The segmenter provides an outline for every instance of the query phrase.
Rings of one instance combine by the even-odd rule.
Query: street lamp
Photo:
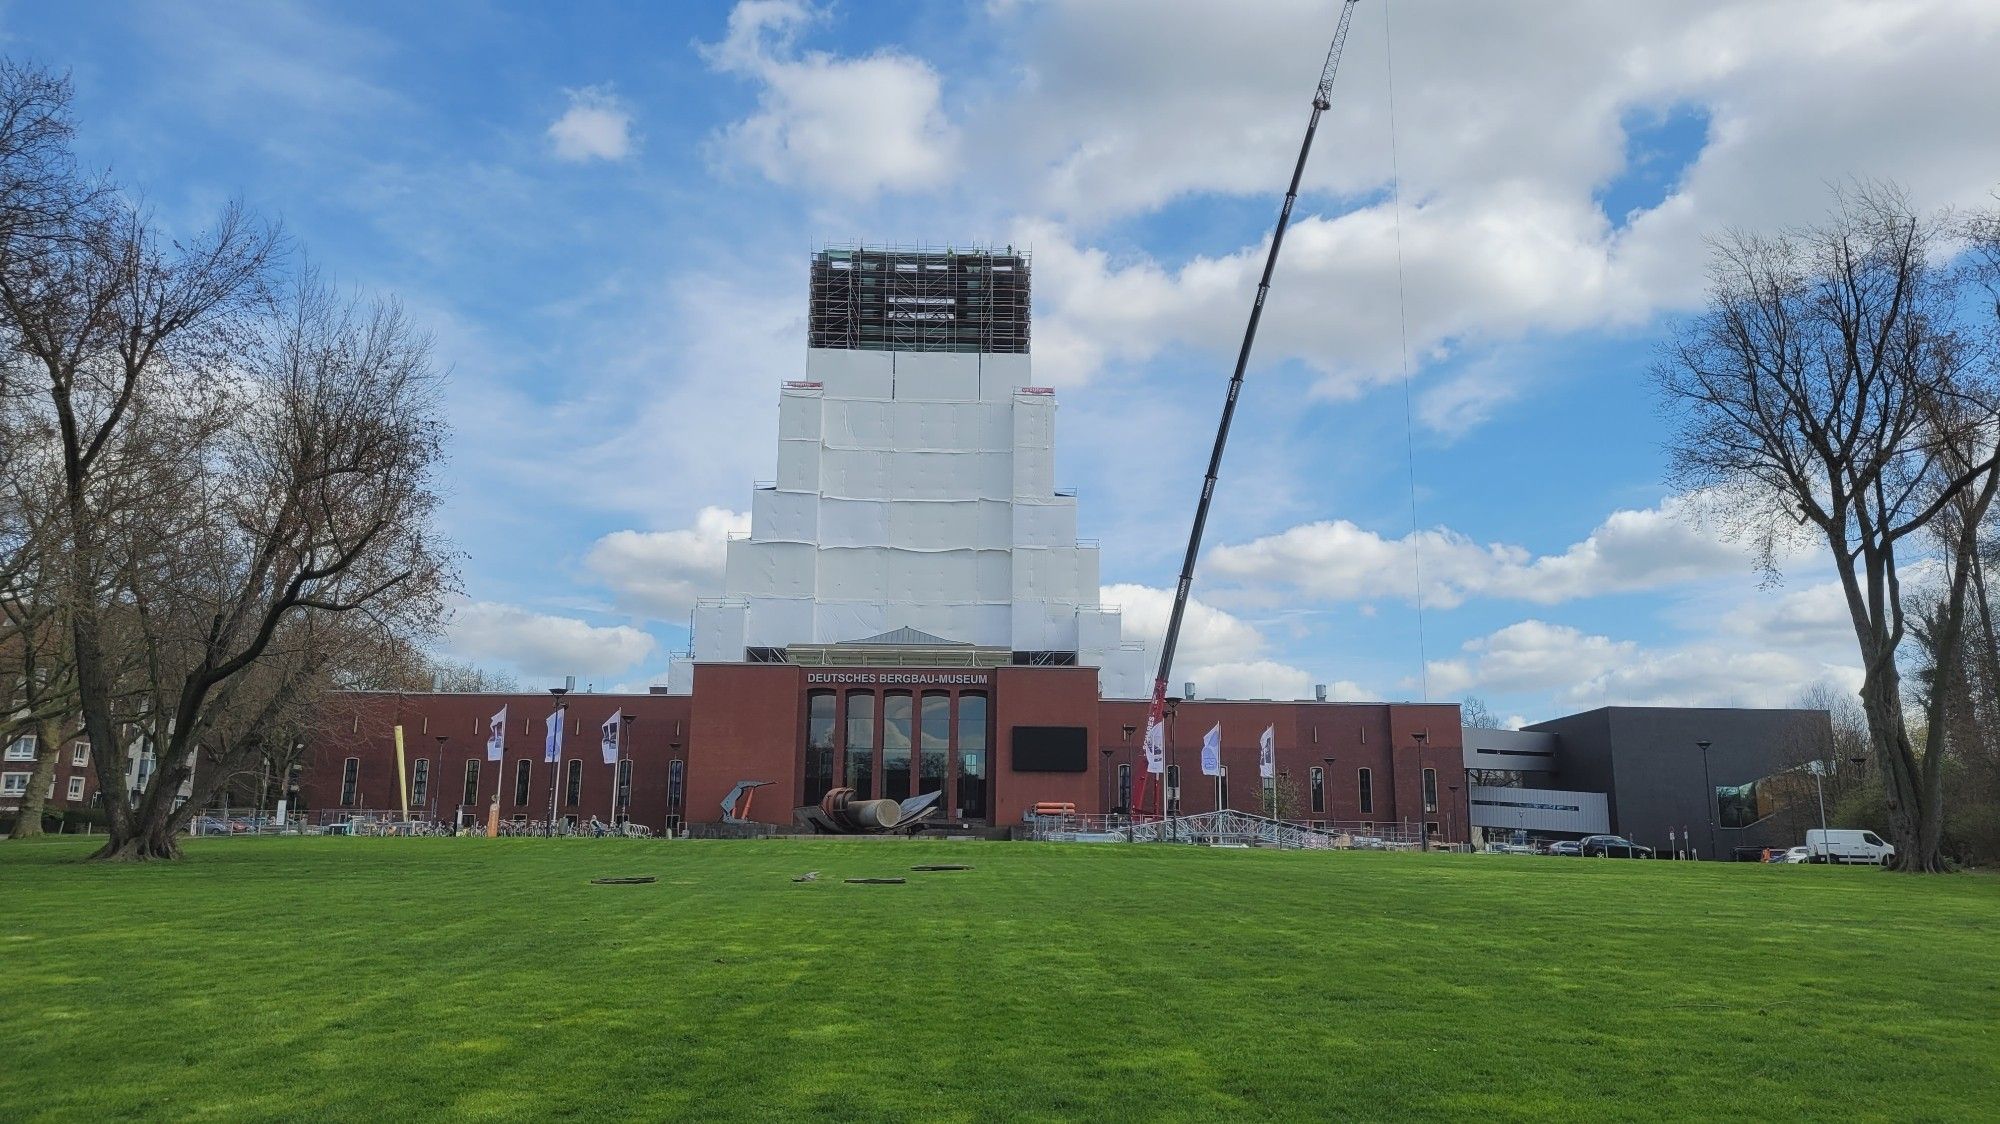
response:
[[[557,812],[557,798],[560,785],[562,763],[559,751],[552,767],[548,825],[550,836],[556,834]],[[555,700],[558,737],[560,734],[562,725],[566,720],[566,704],[565,697],[568,687],[553,687],[548,690]]]
[[[1696,743],[1702,753],[1704,774],[1705,803],[1711,859],[1716,859],[1716,793],[1711,780],[1709,768],[1709,751],[1712,743],[1708,740],[1700,740]]]
[[[435,813],[440,803],[436,793],[445,776],[444,765],[445,749],[448,738],[444,735],[437,735],[437,763],[435,773],[431,778],[427,790],[427,807],[435,823]],[[458,817],[455,814],[453,826],[456,827]]]
[[[633,760],[629,755],[633,752],[632,729],[637,720],[637,714],[622,714],[622,728],[617,748],[617,758],[614,762],[614,773],[612,781],[612,825],[618,828],[629,816],[629,799],[628,786],[622,782],[622,773],[628,770],[627,762]]]
[[[1428,829],[1427,821],[1422,817],[1428,812],[1423,806],[1423,798],[1425,794],[1423,790],[1424,749],[1427,742],[1427,732],[1419,731],[1412,734],[1417,750],[1417,765],[1419,773],[1419,783],[1420,811],[1419,820],[1420,850],[1427,852],[1429,848]]]

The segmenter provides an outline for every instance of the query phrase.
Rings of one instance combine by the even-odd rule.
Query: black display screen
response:
[[[1017,726],[1012,728],[1012,769],[1017,772],[1068,772],[1079,773],[1087,771],[1088,728],[1076,726]]]

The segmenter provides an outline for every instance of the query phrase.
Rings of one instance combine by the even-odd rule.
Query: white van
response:
[[[1896,849],[1871,831],[1854,829],[1812,829],[1807,832],[1806,847],[1809,862],[1818,863],[1828,862],[1881,864],[1894,855]]]

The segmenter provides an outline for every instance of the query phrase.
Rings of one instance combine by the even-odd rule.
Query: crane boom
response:
[[[1194,570],[1230,429],[1273,275],[1321,115],[1330,105],[1330,95],[1357,0],[1343,0],[1338,22],[1312,102],[1312,109],[1295,166],[1285,195],[1228,388],[1173,601],[1154,682],[1143,750],[1150,758],[1164,744],[1160,726],[1164,720],[1166,695],[1179,635],[1191,589]],[[1161,815],[1166,813],[1164,768],[1162,764]],[[1144,780],[1136,804],[1143,804]]]

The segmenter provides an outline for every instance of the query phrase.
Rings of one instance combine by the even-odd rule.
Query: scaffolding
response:
[[[823,248],[813,255],[809,299],[809,346],[815,348],[909,352],[1028,353],[1030,337],[1030,256],[1009,246],[1003,250],[908,247],[879,248],[851,245]]]

